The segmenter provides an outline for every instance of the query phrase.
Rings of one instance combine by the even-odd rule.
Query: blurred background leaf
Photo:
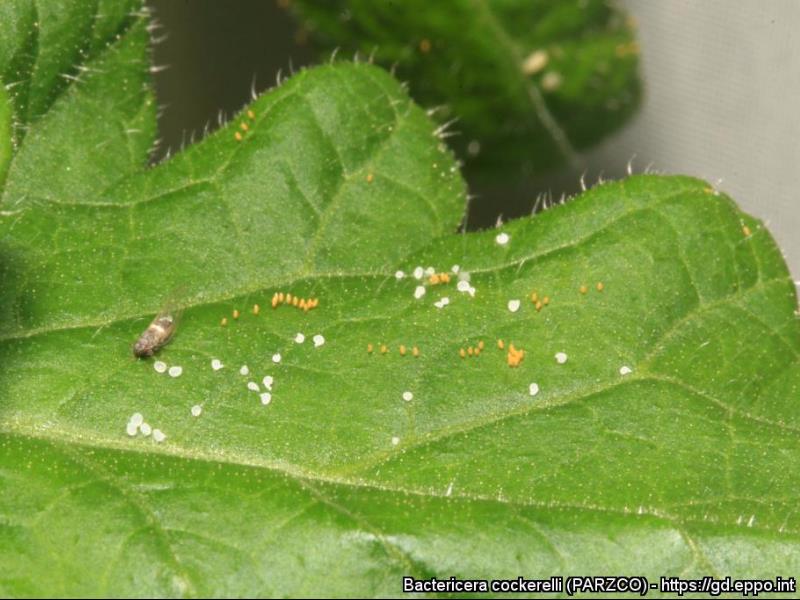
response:
[[[640,85],[637,74],[638,48],[625,13],[606,0],[514,0],[492,1],[478,0],[378,2],[367,0],[337,0],[331,1],[293,0],[292,5],[324,57],[336,48],[348,55],[357,52],[387,67],[395,65],[398,78],[409,82],[411,96],[424,107],[440,107],[436,117],[442,122],[455,121],[450,129],[459,133],[449,141],[466,164],[466,175],[484,181],[526,178],[566,163],[579,164],[577,153],[604,138],[625,123],[639,103]]]

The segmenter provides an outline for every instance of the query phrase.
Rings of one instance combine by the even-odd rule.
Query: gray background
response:
[[[608,165],[618,173],[621,161],[635,154],[634,166],[641,168],[651,162],[656,170],[695,175],[719,184],[719,188],[731,195],[745,211],[764,220],[781,246],[796,280],[800,275],[800,91],[800,3],[796,0],[769,0],[742,2],[723,0],[671,0],[654,2],[628,0],[624,4],[638,22],[646,97],[641,111],[626,129],[594,151],[587,157],[594,171]]]
[[[554,197],[577,191],[580,175],[585,169],[587,181],[622,177],[632,156],[635,172],[649,165],[660,172],[692,174],[716,183],[750,213],[766,221],[784,251],[795,278],[800,277],[800,208],[796,198],[800,177],[800,0],[763,0],[759,2],[732,2],[728,0],[627,0],[624,4],[638,23],[645,97],[641,111],[625,129],[585,155],[585,165],[510,188],[473,189],[479,196],[473,206],[472,227],[492,225],[499,214],[513,216],[529,212],[537,192],[550,191]],[[311,61],[311,52],[297,40],[297,25],[270,0],[154,0],[150,2],[167,38],[154,46],[154,62],[171,68],[155,75],[159,102],[164,105],[160,123],[163,147],[177,148],[191,131],[200,131],[207,121],[215,122],[219,110],[230,114],[247,102],[252,81],[260,91],[271,85],[279,68],[287,72],[290,58],[296,67]]]

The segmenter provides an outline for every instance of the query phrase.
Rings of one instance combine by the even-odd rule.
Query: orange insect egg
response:
[[[742,231],[745,236],[748,237],[752,235],[751,229],[746,225],[743,225],[742,227]]]
[[[368,173],[366,177],[367,184],[368,183],[372,183],[374,179],[374,175],[372,173]]]
[[[280,292],[278,295],[278,301],[279,303],[283,303],[285,299],[285,296],[283,292]]]
[[[513,344],[510,344],[507,356],[507,362],[510,368],[517,367],[521,363],[524,358],[524,350],[515,348]]]
[[[545,306],[549,304],[550,300],[548,296],[545,296],[542,300],[542,304],[545,305]]]
[[[242,141],[243,138],[242,137],[241,133],[238,131],[236,131],[234,135],[235,139],[238,141]]]
[[[473,356],[474,351],[472,346],[467,349],[467,353],[469,356]]]
[[[604,284],[602,282],[598,282],[596,285],[596,288],[598,292],[602,292],[604,288]]]
[[[380,348],[380,352],[385,355],[388,351],[388,349],[386,345],[384,344],[382,344]]]
[[[292,306],[297,307],[299,303],[299,298],[296,296],[294,296],[291,302]]]
[[[434,273],[434,274],[430,276],[428,281],[431,285],[435,285],[439,283],[439,275]]]
[[[474,356],[479,356],[481,352],[481,349],[479,347],[474,349]]]
[[[247,114],[248,118],[253,119],[255,118],[255,114],[252,110],[248,110],[246,114]]]
[[[485,345],[483,341],[484,340],[480,340],[478,344],[478,349],[480,350],[484,349]]]
[[[234,319],[238,319],[240,315],[240,314],[239,310],[235,309],[232,311],[232,315]]]
[[[461,358],[465,358],[466,356],[466,352],[463,347],[459,350],[459,354]]]
[[[372,353],[374,348],[372,343],[368,343],[367,348],[367,352],[371,354]]]
[[[293,296],[291,293],[287,293],[285,302],[291,304],[293,301]]]
[[[430,41],[426,38],[425,38],[421,40],[419,44],[419,48],[422,53],[426,53],[430,52],[432,46]]]
[[[540,312],[544,305],[541,301],[537,301],[539,302],[536,302],[535,308],[538,313],[539,310]]]
[[[249,126],[245,122],[241,122],[243,123],[240,123],[240,128],[245,132],[249,130]]]
[[[588,287],[585,285],[581,285],[579,289],[579,292],[582,294],[586,294],[588,291]]]
[[[498,339],[497,341],[497,345],[499,349],[503,350],[505,346],[504,342],[502,339]]]
[[[532,302],[534,303],[534,304],[538,302],[538,293],[534,291],[535,292],[532,292],[530,297]]]
[[[254,315],[258,315],[260,311],[260,307],[258,304],[254,304],[252,311]]]
[[[228,321],[226,317],[223,317],[220,323],[221,326],[226,326],[228,322]]]
[[[420,352],[417,346],[414,346],[412,349],[412,355],[415,357],[419,357],[420,353]]]
[[[399,347],[399,351],[401,356],[405,356],[406,352],[406,346],[401,344]]]
[[[275,293],[272,298],[271,303],[272,307],[275,308],[277,307],[278,303],[278,295],[279,294]]]

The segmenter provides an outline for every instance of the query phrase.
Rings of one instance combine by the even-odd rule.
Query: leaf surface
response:
[[[143,147],[133,143],[127,162],[111,151],[122,143],[99,116],[152,129],[147,88],[136,101],[124,93],[101,112],[96,103],[123,86],[124,69],[99,69],[93,79],[70,83],[12,149],[0,210],[0,587],[2,595],[226,596],[397,595],[402,575],[481,578],[596,573],[765,577],[796,572],[800,559],[795,473],[800,462],[797,357],[800,344],[794,287],[769,232],[700,180],[643,175],[596,188],[563,206],[482,233],[455,234],[465,202],[465,187],[433,125],[389,75],[374,66],[342,63],[303,72],[255,101],[216,133],[155,168],[147,168]],[[174,290],[171,300],[183,312],[175,338],[157,358],[184,371],[178,378],[155,372],[153,360],[133,360],[130,346]],[[144,48],[144,17],[134,16],[119,39],[97,51],[92,64],[123,64]],[[134,411],[167,436],[164,441],[125,432]],[[278,291],[320,301],[312,311],[270,303]],[[412,273],[427,266],[451,274],[449,283],[418,281]],[[51,134],[74,160],[57,163],[46,141]],[[526,352],[519,367],[507,366],[510,344]],[[109,156],[96,154],[96,139],[109,135]],[[458,291],[454,264],[475,292]],[[265,375],[274,378],[268,405],[262,403]],[[459,349],[482,347],[481,355],[461,358]],[[113,177],[102,160],[118,161]],[[548,302],[537,311],[530,294]]]

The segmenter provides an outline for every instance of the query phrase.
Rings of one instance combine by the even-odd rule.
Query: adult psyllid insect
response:
[[[145,330],[139,337],[133,346],[133,354],[138,358],[143,358],[152,356],[172,339],[177,326],[177,320],[175,314],[171,311],[162,311],[156,316]]]

